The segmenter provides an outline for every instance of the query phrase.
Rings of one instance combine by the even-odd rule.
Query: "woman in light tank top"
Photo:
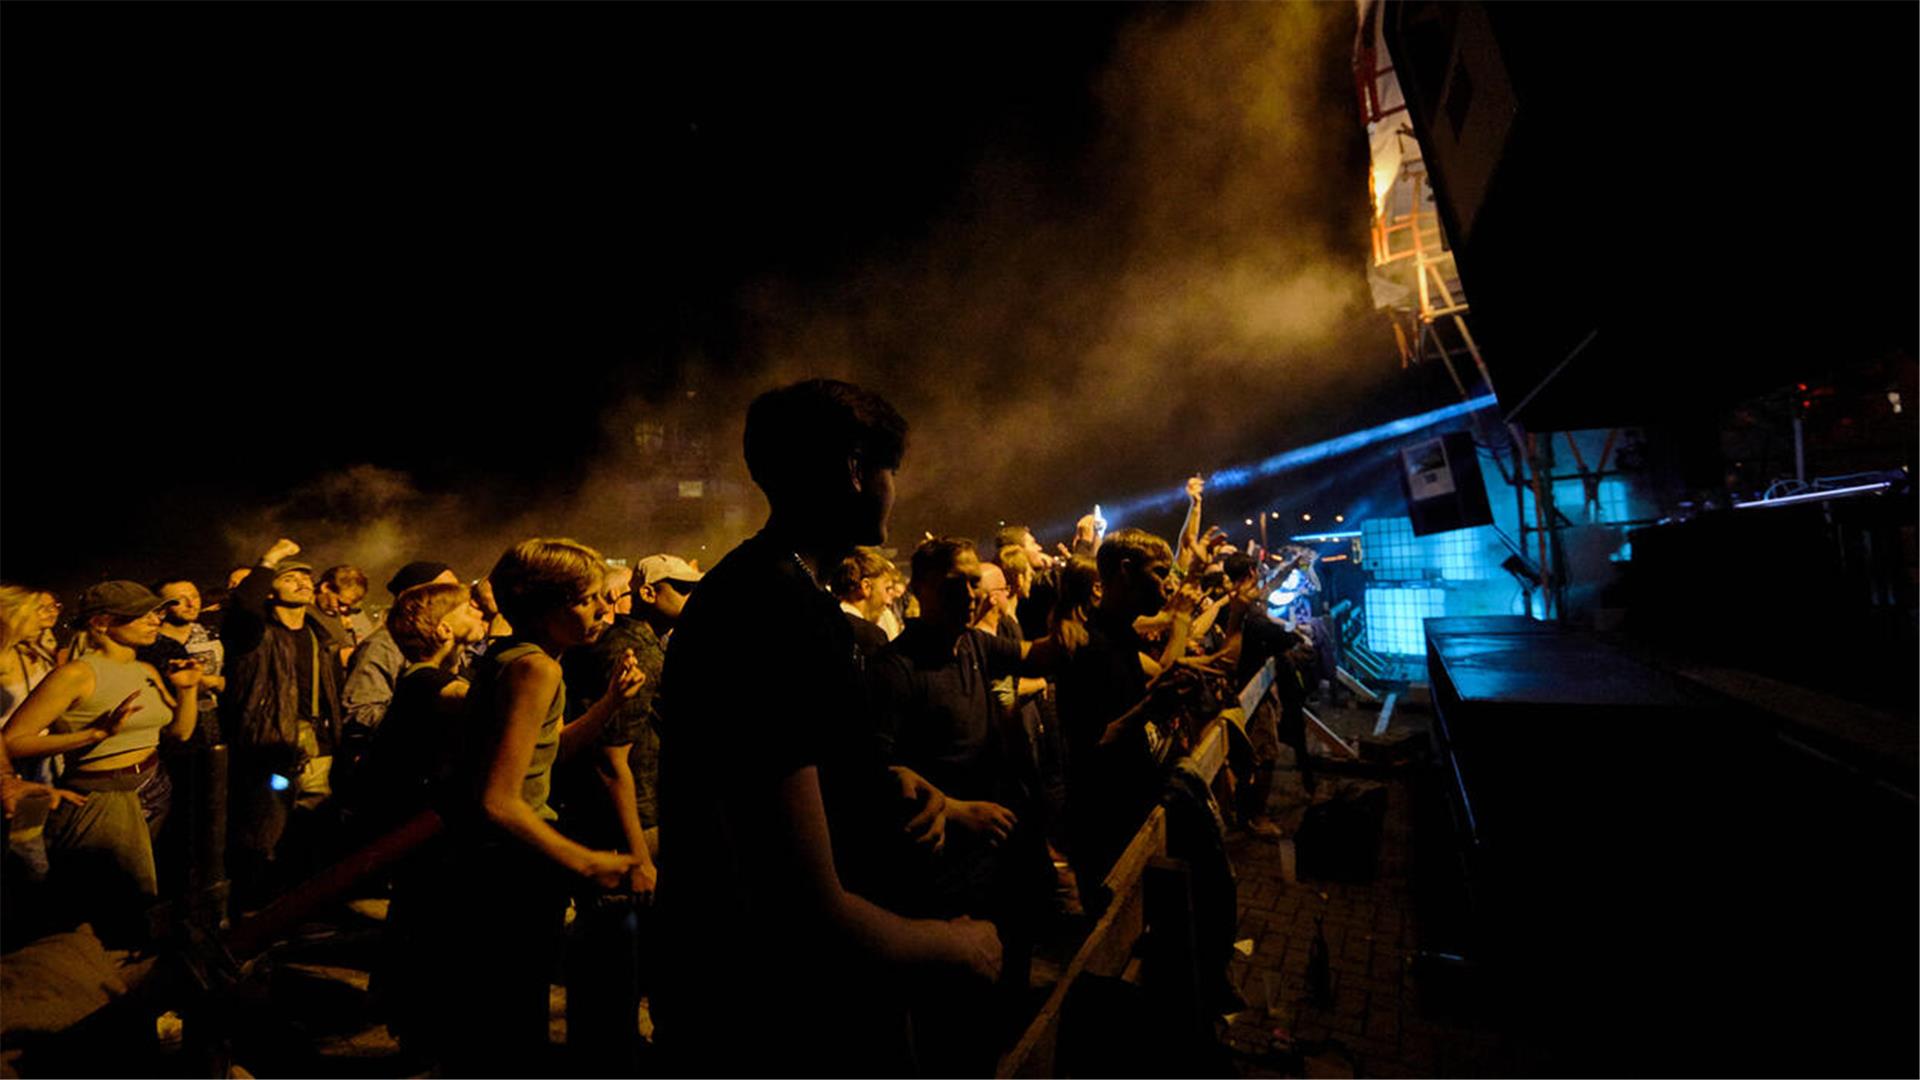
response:
[[[596,551],[571,541],[535,539],[517,545],[503,556],[490,575],[493,592],[515,635],[499,641],[475,664],[468,694],[470,740],[459,764],[468,810],[451,821],[456,865],[448,880],[460,882],[458,894],[447,896],[435,931],[443,935],[436,972],[445,983],[429,996],[439,1015],[427,1022],[446,1075],[535,1075],[547,1042],[549,973],[558,950],[569,892],[590,881],[607,890],[626,886],[637,859],[630,853],[591,850],[558,832],[547,801],[554,762],[594,743],[609,714],[640,690],[644,677],[630,654],[604,696],[575,721],[562,727],[564,688],[558,656],[565,650],[592,642],[611,625],[612,601],[604,587],[605,562]]]
[[[165,601],[134,581],[110,581],[89,588],[77,605],[76,616],[88,641],[85,654],[58,667],[31,692],[4,725],[7,753],[15,758],[62,754],[66,767],[59,786],[87,796],[83,805],[56,807],[46,825],[52,883],[95,919],[97,928],[129,926],[144,899],[158,894],[151,840],[164,817],[170,788],[157,751],[161,737],[186,740],[197,725],[197,664],[176,661],[165,675],[135,658],[135,649],[155,641]]]

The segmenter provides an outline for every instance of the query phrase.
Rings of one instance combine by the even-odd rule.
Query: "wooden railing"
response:
[[[1103,881],[1113,897],[1041,1008],[1012,1049],[1001,1058],[996,1073],[999,1078],[1057,1076],[1056,1059],[1063,1012],[1076,981],[1090,975],[1140,982],[1143,967],[1137,955],[1143,934],[1160,913],[1148,911],[1152,904],[1148,882],[1150,868],[1167,853],[1166,810],[1155,806]],[[1201,776],[1213,785],[1228,755],[1228,725],[1233,722],[1223,713],[1208,723],[1187,756]],[[1273,689],[1276,667],[1271,658],[1240,692],[1237,705],[1246,718]],[[1190,907],[1183,914],[1191,918]]]

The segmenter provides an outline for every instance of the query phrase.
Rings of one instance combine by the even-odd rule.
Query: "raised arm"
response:
[[[277,566],[300,551],[299,545],[290,539],[280,538],[262,555],[253,571],[231,590],[225,603],[221,627],[221,635],[230,656],[237,656],[256,648],[265,632],[266,608]]]
[[[1204,479],[1198,473],[1187,480],[1185,490],[1190,505],[1180,536],[1174,564],[1184,577],[1189,573],[1188,562],[1197,557],[1200,550],[1200,525],[1202,513],[1202,494],[1204,490]]]
[[[1166,644],[1158,660],[1159,667],[1163,670],[1171,667],[1185,655],[1191,632],[1194,611],[1202,596],[1198,584],[1192,580],[1183,583],[1173,597],[1168,600],[1165,610],[1173,617]]]

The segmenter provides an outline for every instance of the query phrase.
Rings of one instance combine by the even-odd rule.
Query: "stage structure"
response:
[[[1384,0],[1357,0],[1358,26],[1353,52],[1353,77],[1370,149],[1369,200],[1372,212],[1369,281],[1375,306],[1391,320],[1403,368],[1438,360],[1463,398],[1499,392],[1473,328],[1471,307],[1423,148],[1386,39],[1387,13]],[[1533,433],[1510,419],[1504,424],[1491,415],[1475,419],[1478,442],[1492,451],[1490,462],[1510,489],[1517,517],[1512,545],[1524,580],[1532,582],[1524,609],[1542,618],[1564,616],[1572,567],[1560,532],[1595,521],[1602,487],[1619,488],[1624,480],[1613,453],[1620,442],[1620,429],[1564,435],[1564,446],[1556,442],[1554,429]],[[1449,82],[1440,108],[1453,128],[1480,141],[1497,143],[1514,95],[1496,77],[1473,94],[1464,78]],[[1512,418],[1526,402],[1501,398],[1500,412]],[[1580,509],[1569,515],[1557,497],[1571,490]],[[1568,473],[1557,459],[1560,448],[1572,458],[1575,470]],[[1466,62],[1441,65],[1452,71]]]

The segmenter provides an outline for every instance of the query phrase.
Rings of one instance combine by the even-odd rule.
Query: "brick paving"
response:
[[[1249,1005],[1228,1024],[1225,1037],[1243,1076],[1513,1076],[1527,1071],[1508,1038],[1459,1018],[1468,1007],[1441,988],[1414,979],[1418,937],[1408,871],[1413,822],[1411,772],[1418,764],[1368,770],[1369,778],[1320,773],[1317,798],[1383,786],[1388,797],[1374,880],[1363,884],[1298,879],[1291,839],[1275,841],[1236,831],[1228,843],[1240,882],[1239,942],[1229,974]],[[1285,749],[1269,810],[1289,838],[1295,835],[1311,800]],[[1316,1005],[1309,989],[1308,973],[1318,919],[1323,928],[1330,967],[1331,1000]],[[1349,739],[1368,739],[1378,712],[1370,708],[1316,710],[1329,725]],[[1397,709],[1388,738],[1410,735],[1422,743],[1429,718],[1416,706]],[[1251,941],[1250,957],[1237,951]]]

